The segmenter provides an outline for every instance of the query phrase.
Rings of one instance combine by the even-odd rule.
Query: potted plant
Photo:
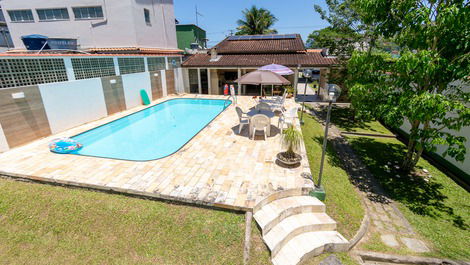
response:
[[[298,165],[302,158],[300,155],[295,152],[299,149],[301,144],[302,138],[301,132],[292,125],[290,125],[287,129],[282,132],[281,140],[283,145],[286,149],[286,151],[277,154],[277,159],[283,164],[287,166],[291,166]]]

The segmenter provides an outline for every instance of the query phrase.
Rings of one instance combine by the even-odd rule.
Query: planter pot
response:
[[[282,152],[277,154],[277,159],[280,163],[282,165],[289,167],[295,167],[300,165],[300,160],[301,162],[302,158],[299,154],[295,154],[295,156],[294,158],[288,157],[286,156],[286,152]]]

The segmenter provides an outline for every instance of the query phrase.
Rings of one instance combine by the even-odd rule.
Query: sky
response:
[[[305,41],[311,32],[328,26],[327,22],[322,20],[314,10],[314,3],[324,7],[326,6],[324,0],[229,0],[174,0],[174,7],[176,19],[182,24],[196,24],[195,6],[202,16],[198,16],[198,22],[200,27],[206,31],[209,40],[208,45],[210,47],[218,43],[230,34],[230,30],[236,31],[237,26],[236,21],[242,17],[242,10],[249,8],[254,5],[265,8],[275,15],[278,20],[272,27],[277,29],[279,34],[298,33],[302,35],[302,39]]]

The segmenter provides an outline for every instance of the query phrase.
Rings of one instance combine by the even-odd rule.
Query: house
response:
[[[178,44],[178,48],[185,51],[185,53],[190,53],[194,50],[202,49],[206,49],[207,46],[206,31],[196,25],[192,24],[176,24],[176,31]]]
[[[283,35],[259,35],[229,36],[215,46],[206,53],[191,55],[182,65],[185,84],[185,91],[189,93],[212,94],[223,94],[223,88],[224,84],[235,84],[239,94],[246,95],[257,95],[261,92],[257,86],[236,84],[235,80],[247,73],[267,64],[278,64],[286,66],[292,69],[296,74],[287,77],[296,88],[298,81],[299,72],[306,68],[320,71],[320,87],[325,89],[327,81],[327,74],[330,67],[336,63],[336,59],[327,57],[321,50],[307,50],[301,37],[299,34],[287,34]]]
[[[3,14],[1,6],[0,7],[0,52],[6,51],[7,50],[11,48],[13,48],[13,44],[11,38],[7,25],[5,18]]]
[[[178,53],[175,26],[175,20],[172,0],[164,1],[142,0],[137,1],[133,0],[40,0],[32,1],[2,0],[2,6],[15,48],[24,50],[25,46],[20,37],[32,34],[38,34],[53,38],[77,40],[78,49],[93,52],[104,53],[108,52],[113,53],[119,52],[130,53]]]

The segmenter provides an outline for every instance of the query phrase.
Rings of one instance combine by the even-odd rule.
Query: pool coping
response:
[[[226,106],[224,102],[224,109],[221,111],[203,127],[175,151],[169,154],[155,159],[141,160],[126,159],[120,158],[115,158],[100,156],[88,155],[82,154],[68,153],[64,155],[75,155],[82,156],[99,158],[106,159],[126,161],[137,162],[146,162],[159,160],[173,155],[179,151],[184,147],[208,126],[218,117],[224,112],[232,105],[233,101],[226,99],[219,99],[197,98],[186,98],[180,97],[182,98],[172,98],[152,105],[142,109],[126,115],[92,128],[86,130],[70,137],[71,138],[75,137],[96,129],[104,126],[119,120],[135,114],[154,107],[156,106],[170,101],[184,99],[210,100],[215,101],[215,100],[220,101],[230,102],[230,104]],[[63,155],[65,154],[60,154]]]
[[[250,172],[232,174],[215,168],[207,170],[203,176],[198,176],[191,170],[202,166],[197,166],[198,159],[191,159],[192,166],[186,166],[190,172],[171,173],[168,177],[171,181],[166,181],[167,177],[161,178],[165,174],[151,175],[152,181],[141,187],[129,183],[129,176],[133,177],[152,172],[154,168],[142,169],[146,163],[160,163],[161,159],[140,162],[131,160],[110,159],[96,160],[95,165],[100,167],[106,164],[115,167],[123,167],[123,172],[114,173],[105,169],[98,171],[94,170],[89,175],[87,171],[69,174],[63,170],[71,165],[59,162],[67,159],[72,163],[79,158],[82,163],[89,163],[85,159],[93,160],[94,156],[72,156],[63,155],[64,160],[51,158],[51,166],[47,165],[25,169],[6,166],[0,168],[0,178],[74,188],[78,188],[145,199],[166,201],[216,209],[243,212],[252,211],[253,205],[259,199],[276,190],[295,187],[313,187],[313,183],[299,174],[310,173],[304,143],[301,148],[301,153],[305,155],[305,160],[295,172],[291,169],[284,169],[284,173],[276,169],[270,172],[264,170],[269,170],[273,161],[268,159],[259,162],[265,164],[262,177],[266,180],[265,185],[255,178],[245,176]],[[198,142],[212,142],[211,138],[201,141],[201,133],[209,129],[212,135],[220,139],[229,134],[214,135],[218,132],[227,130],[232,133],[227,137],[235,136],[237,141],[248,141],[250,146],[263,146],[265,142],[269,146],[278,145],[275,141],[253,141],[233,131],[236,115],[225,109],[231,109],[231,105],[236,106],[233,102],[222,111],[194,136],[198,136]],[[38,155],[47,157],[50,151],[39,146],[57,137],[80,134],[100,126],[119,119],[110,116],[98,120],[77,126],[82,128],[72,128],[57,135],[45,137],[50,139],[41,139],[7,152],[11,154],[11,162],[15,161],[17,156],[21,157],[26,148],[32,155],[37,150],[42,149]],[[200,98],[189,95],[178,95],[175,97],[162,99],[148,106],[142,106],[134,110],[127,110],[124,114],[115,117],[124,117],[167,101],[180,98]],[[38,160],[35,155],[16,161],[20,163],[32,159],[31,163],[39,163],[42,158]],[[242,97],[242,105],[246,108],[252,105],[251,98]],[[159,170],[166,171],[170,170],[173,166],[166,168],[156,164]],[[165,158],[174,161],[179,159],[173,154]],[[223,97],[217,96],[209,99],[227,100]],[[183,155],[182,159],[189,159],[188,155]],[[155,185],[152,189],[147,189],[150,184]],[[174,153],[185,152],[184,148]],[[184,145],[192,143],[194,137]],[[187,183],[194,178],[194,184]],[[214,123],[218,123],[216,127],[210,126]],[[255,169],[253,164],[248,170]],[[197,148],[195,154],[201,153]],[[112,173],[117,176],[111,178]],[[98,180],[92,180],[96,176]],[[289,177],[286,183],[285,177]],[[237,191],[232,194],[236,187]],[[218,117],[223,115],[224,119]],[[215,151],[210,150],[211,154]]]

